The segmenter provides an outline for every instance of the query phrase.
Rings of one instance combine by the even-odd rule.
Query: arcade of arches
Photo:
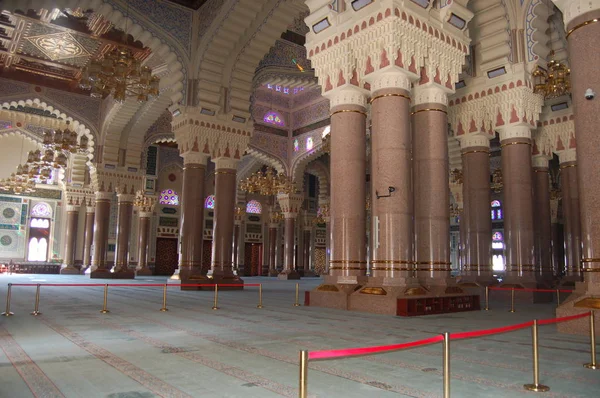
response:
[[[69,154],[66,167],[54,167],[50,178],[36,183],[33,191],[18,192],[10,186],[0,196],[0,258],[13,261],[21,272],[85,273],[91,278],[134,278],[138,275],[172,275],[171,282],[212,280],[220,283],[241,281],[244,276],[270,276],[286,279],[321,277],[323,282],[310,293],[310,305],[395,315],[397,299],[420,297],[461,297],[480,293],[483,286],[542,287],[571,286],[577,291],[556,310],[559,315],[583,312],[575,303],[600,293],[600,186],[597,127],[600,123],[600,80],[599,72],[600,0],[375,0],[198,1],[42,0],[1,2],[0,37],[0,177],[6,178],[37,149],[45,150],[44,132],[73,129],[79,142],[85,138],[88,149]],[[125,47],[160,80],[157,92],[147,98],[91,95],[79,84],[91,60],[106,57],[111,49]],[[533,71],[553,60],[569,66],[571,86],[558,96],[536,94]],[[247,177],[266,171],[289,180],[286,190],[265,195],[241,189]]]

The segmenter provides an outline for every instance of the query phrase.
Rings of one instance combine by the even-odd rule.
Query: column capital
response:
[[[549,167],[548,163],[550,159],[551,158],[545,155],[537,155],[532,157],[532,167],[535,168],[543,168],[547,169]]]
[[[289,194],[281,193],[276,195],[285,218],[296,218],[299,212],[304,199],[304,195],[296,193]]]
[[[133,203],[133,202],[135,199],[135,195],[131,194],[124,193],[121,193],[117,194],[118,199],[118,203]]]
[[[531,139],[532,136],[530,126],[522,124],[523,125],[516,125],[498,128],[500,135],[500,141],[508,139],[515,139],[520,138]]]
[[[416,80],[416,75],[411,74],[400,68],[394,67],[390,69],[382,69],[368,75],[364,79],[371,83],[371,92],[373,93],[379,90],[384,89],[395,88],[405,90],[410,92],[412,85],[412,81]]]
[[[108,201],[112,200],[113,196],[113,192],[112,192],[99,191],[95,192],[95,197],[96,201],[101,200],[108,200]]]
[[[566,30],[569,23],[579,16],[592,11],[600,10],[600,0],[552,0],[555,5],[560,9],[563,14],[564,22]]]
[[[237,159],[228,157],[217,157],[219,158],[215,158],[211,159],[214,164],[215,162],[215,166],[216,170],[223,169],[231,169],[235,170],[237,169],[237,165],[241,159]]]
[[[78,205],[68,204],[66,207],[67,212],[79,212],[80,208],[80,206]]]
[[[461,150],[465,150],[469,148],[478,147],[483,147],[490,148],[490,139],[487,135],[471,134],[462,136],[456,138],[460,141]]]
[[[277,229],[279,227],[279,223],[273,223],[271,222],[268,224],[270,229]]]
[[[139,218],[151,218],[153,214],[152,212],[148,212],[140,211],[138,214]]]
[[[200,164],[206,166],[208,161],[209,155],[210,154],[207,154],[195,151],[188,151],[181,153],[181,157],[183,158],[184,166],[188,164]]]
[[[95,213],[95,206],[93,205],[88,204],[87,206],[86,204],[86,213],[90,213],[91,214]]]
[[[366,90],[361,89],[357,87],[351,86],[346,85],[346,86],[338,88],[332,91],[322,94],[326,97],[330,99],[330,108],[342,105],[357,105],[366,108],[367,104],[367,99]]]
[[[555,152],[558,154],[559,158],[559,163],[561,164],[569,162],[576,162],[577,160],[577,155],[575,147],[570,149],[568,149],[561,151]]]
[[[441,104],[447,107],[448,103],[448,95],[450,91],[449,89],[439,86],[435,84],[428,84],[426,85],[418,85],[413,88],[413,101],[412,106],[415,106],[423,104]]]

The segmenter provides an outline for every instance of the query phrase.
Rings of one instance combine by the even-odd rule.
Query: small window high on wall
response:
[[[170,205],[175,206],[179,205],[179,196],[176,191],[170,189],[161,191],[159,198],[159,204],[164,205]]]
[[[262,208],[261,203],[255,200],[252,200],[247,203],[246,209],[246,213],[255,214],[261,214],[262,212]]]
[[[214,209],[215,205],[215,196],[213,195],[209,195],[205,200],[205,208],[210,209]]]
[[[493,200],[491,203],[491,219],[494,221],[503,219],[502,206],[500,201],[498,200]]]
[[[283,127],[285,124],[282,118],[277,112],[271,111],[266,113],[263,119],[264,122],[267,123],[272,124]]]

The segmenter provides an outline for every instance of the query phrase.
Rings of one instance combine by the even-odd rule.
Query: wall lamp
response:
[[[391,197],[391,195],[396,189],[396,188],[391,186],[387,188],[389,192],[388,195],[379,195],[377,190],[376,192],[376,198],[378,199],[387,197]]]

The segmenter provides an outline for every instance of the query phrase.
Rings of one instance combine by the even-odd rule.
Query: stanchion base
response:
[[[508,312],[512,313],[516,312],[516,310],[509,310]]]
[[[295,308],[296,307],[300,306],[302,305],[298,303],[294,303]]]
[[[550,390],[550,387],[544,385],[538,384],[525,384],[524,387],[526,390],[536,392],[546,392]]]
[[[264,307],[261,305],[257,305],[257,308],[261,309]]]
[[[38,311],[35,311],[31,313],[31,315],[36,316],[41,315],[42,313]]]
[[[168,308],[162,308],[158,311],[163,312],[167,312],[168,310]]]
[[[213,310],[217,310],[220,308],[218,307],[213,306],[212,308]]]
[[[598,363],[587,363],[582,366],[588,369],[591,369],[596,370],[600,369],[600,367]]]
[[[6,317],[14,315],[14,313],[10,312],[4,312],[0,315],[4,316],[8,316]]]
[[[107,314],[105,313],[110,313],[110,311],[108,310],[100,310],[100,313]]]

